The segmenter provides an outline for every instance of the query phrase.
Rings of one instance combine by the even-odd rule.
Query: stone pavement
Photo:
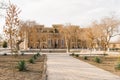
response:
[[[48,68],[47,70],[48,76],[48,80],[120,80],[120,76],[117,76],[111,73],[96,67],[87,63],[76,59],[72,57],[67,54],[47,54],[48,58],[47,64]]]

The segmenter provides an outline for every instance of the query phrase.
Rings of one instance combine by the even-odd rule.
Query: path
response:
[[[111,73],[98,68],[94,66],[84,62],[76,59],[66,54],[47,54],[48,56],[48,63],[47,61],[48,69],[48,80],[120,80],[120,77],[115,75]]]

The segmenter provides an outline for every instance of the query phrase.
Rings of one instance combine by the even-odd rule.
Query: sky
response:
[[[81,27],[84,27],[88,25],[95,20],[99,20],[107,16],[114,15],[114,14],[118,16],[119,18],[120,14],[120,0],[11,0],[11,2],[15,4],[19,7],[21,11],[20,15],[19,15],[22,20],[35,20],[37,23],[41,24],[43,24],[47,27],[49,27],[53,24],[64,24],[69,23],[73,24],[78,25]],[[2,24],[4,23],[4,19],[2,16],[0,19],[0,24]],[[1,27],[0,32],[2,31],[2,28]],[[6,1],[8,2],[8,0],[3,0]]]

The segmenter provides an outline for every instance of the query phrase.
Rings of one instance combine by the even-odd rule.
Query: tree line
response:
[[[81,25],[80,27],[76,25],[66,24],[61,27],[60,26],[59,33],[63,35],[65,39],[65,44],[67,48],[68,53],[70,49],[70,43],[74,40],[76,43],[76,45],[74,46],[79,47],[77,46],[81,45],[81,48],[89,48],[93,49],[97,47],[97,48],[105,50],[109,49],[109,44],[111,39],[116,36],[119,35],[120,35],[119,27],[120,23],[120,19],[114,16],[110,16],[112,17],[106,17],[100,20],[101,21],[96,21],[92,22],[89,26],[85,28],[81,28]],[[4,29],[5,36],[8,42],[11,49],[11,50],[15,50],[18,51],[19,49],[19,45],[24,41],[27,36],[28,38],[29,33],[28,32],[31,26],[33,31],[32,31],[34,34],[33,39],[35,43],[36,40],[34,39],[40,38],[37,36],[37,32],[36,29],[34,27],[35,25],[39,25],[34,21],[24,21],[20,20],[19,15],[21,12],[21,11],[15,4],[9,3],[9,4],[6,10],[5,24]],[[40,46],[41,39],[39,39],[39,44]],[[81,44],[77,45],[80,40],[81,42]],[[46,37],[47,36],[42,36],[44,37]],[[41,36],[43,35],[39,35]]]

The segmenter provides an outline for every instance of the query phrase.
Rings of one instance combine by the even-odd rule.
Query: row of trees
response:
[[[98,47],[99,48],[103,48],[101,49],[107,50],[109,47],[109,43],[112,37],[116,36],[120,34],[119,31],[120,20],[118,19],[114,16],[110,17],[106,17],[98,22],[94,22],[89,26],[86,28],[81,28],[78,26],[73,25],[69,24],[63,25],[65,26],[60,27],[59,32],[60,34],[64,36],[65,40],[66,47],[68,52],[70,48],[70,43],[74,40],[76,44],[76,46],[78,46],[78,42],[81,41],[81,44],[80,44],[82,47],[85,46],[88,48],[95,48],[96,43]],[[27,22],[22,21],[19,19],[19,15],[21,11],[16,5],[10,3],[7,9],[6,18],[5,16],[6,22],[6,26],[4,27],[4,31],[8,40],[8,42],[10,46],[11,50],[19,50],[19,46],[21,42],[22,42],[28,37],[29,33],[28,34],[29,28],[29,27],[33,27],[32,32],[34,32],[34,42],[36,41],[35,39],[39,38],[39,46],[42,38],[43,39],[44,38],[37,37],[37,32],[34,26],[38,24],[33,21],[25,21]],[[44,36],[42,37],[46,37],[48,36]],[[41,34],[40,36],[42,36]],[[39,47],[40,49],[40,46]]]
[[[116,36],[120,35],[119,27],[120,23],[120,20],[115,17],[116,16],[111,16],[113,17],[106,17],[102,19],[98,22],[96,22],[96,21],[91,24],[91,25],[86,28],[79,28],[79,26],[74,26],[70,24],[68,24],[61,28],[60,31],[64,36],[65,38],[67,50],[69,51],[70,47],[70,43],[72,40],[73,38],[75,41],[77,46],[79,40],[83,44],[79,44],[83,47],[86,46],[87,48],[91,48],[92,49],[97,48],[102,49],[106,51],[107,50],[109,50],[109,44],[111,39]]]
[[[120,35],[119,27],[120,23],[120,20],[118,19],[114,16],[110,17],[103,18],[100,22],[93,22],[89,28],[89,30],[87,32],[87,37],[89,41],[90,39],[90,44],[93,49],[94,45],[94,42],[96,42],[98,47],[100,48],[104,48],[102,49],[107,50],[108,49],[109,51],[109,46],[110,40],[114,37],[118,35]]]

